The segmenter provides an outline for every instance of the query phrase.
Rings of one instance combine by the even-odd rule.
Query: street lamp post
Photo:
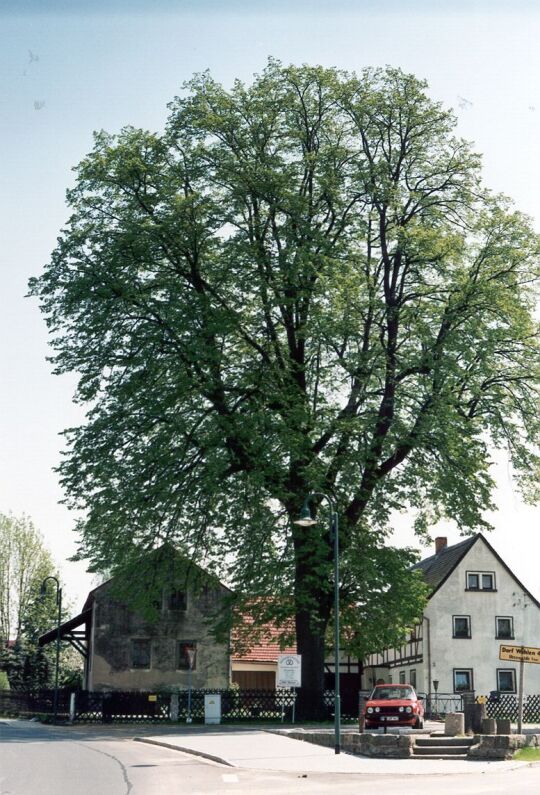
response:
[[[315,498],[325,499],[328,503],[330,508],[330,531],[333,542],[334,576],[334,655],[335,683],[334,687],[335,745],[335,753],[339,754],[341,749],[340,732],[340,718],[341,714],[340,697],[340,677],[339,673],[340,655],[340,630],[339,599],[339,528],[338,515],[334,508],[332,499],[324,493],[315,492],[308,495],[304,503],[300,516],[294,523],[303,526],[311,526],[317,523],[313,517],[309,505]]]
[[[58,608],[57,625],[56,650],[55,681],[53,707],[54,717],[53,719],[55,724],[57,722],[58,706],[59,669],[60,639],[61,616],[62,606],[62,591],[59,580],[54,576],[48,576],[43,581],[40,588],[40,594],[41,598],[45,597],[47,590],[47,583],[50,579],[56,583],[56,603]]]

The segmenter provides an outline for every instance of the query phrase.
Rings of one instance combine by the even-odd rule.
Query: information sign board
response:
[[[301,655],[287,654],[280,654],[278,657],[278,667],[277,672],[276,687],[301,687]]]

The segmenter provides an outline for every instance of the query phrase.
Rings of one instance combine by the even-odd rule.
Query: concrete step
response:
[[[448,747],[452,746],[459,747],[470,747],[474,741],[472,738],[460,737],[446,737],[441,736],[437,737],[415,737],[415,745],[421,747],[436,747],[443,746]]]
[[[469,749],[474,742],[473,738],[455,737],[447,737],[439,735],[435,737],[416,737],[412,750],[413,758],[418,759],[445,759],[450,760],[463,759],[467,759],[467,753]]]
[[[429,746],[413,747],[412,751],[414,756],[432,756],[437,757],[441,755],[452,757],[467,755],[467,753],[469,746],[446,746],[440,745],[438,746]]]
[[[467,754],[457,754],[447,755],[443,753],[437,755],[433,755],[417,754],[415,752],[411,758],[416,759],[414,760],[421,759],[433,761],[434,759],[441,760],[447,760],[451,761],[460,760],[467,760]]]

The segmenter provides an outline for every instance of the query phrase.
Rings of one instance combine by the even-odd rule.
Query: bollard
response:
[[[511,723],[510,719],[497,719],[496,723],[497,725],[497,734],[502,735],[511,735]]]
[[[464,713],[448,713],[445,718],[445,723],[444,734],[452,737],[464,734]]]
[[[497,728],[497,724],[495,719],[491,718],[482,718],[482,734],[487,735],[492,735],[496,734]]]
[[[486,716],[486,707],[484,703],[465,702],[464,706],[465,724],[465,733],[471,733],[478,734],[482,733],[482,721]]]
[[[473,713],[473,720],[472,729],[474,733],[482,733],[483,726],[483,722],[486,717],[486,707],[485,703],[475,703]]]
[[[173,722],[178,722],[179,718],[179,697],[177,693],[173,693],[170,698],[170,720]]]

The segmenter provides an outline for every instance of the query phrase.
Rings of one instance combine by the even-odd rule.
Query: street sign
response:
[[[523,645],[519,646],[507,645],[501,645],[499,651],[499,659],[504,660],[519,662],[518,707],[518,734],[522,733],[523,713],[524,672],[524,663],[531,663],[540,664],[540,648],[527,646]]]
[[[186,655],[188,663],[189,670],[193,670],[195,666],[196,654],[196,649],[192,648],[186,648]]]
[[[278,667],[277,672],[276,687],[301,687],[301,655],[281,654],[278,657]]]
[[[527,646],[519,646],[501,645],[499,651],[499,659],[517,662],[533,663],[540,664],[540,648]]]

